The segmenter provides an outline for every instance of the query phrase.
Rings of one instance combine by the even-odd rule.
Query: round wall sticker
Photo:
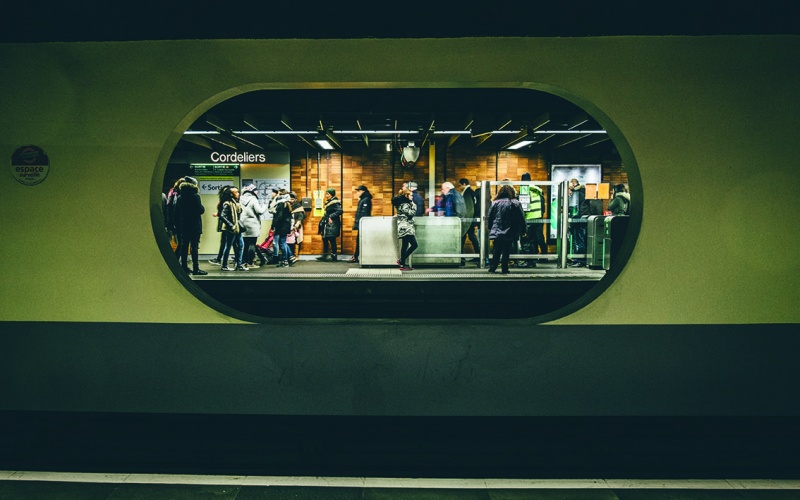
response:
[[[41,183],[49,175],[49,160],[45,152],[38,146],[29,145],[18,148],[12,155],[12,174],[19,183],[30,186]]]

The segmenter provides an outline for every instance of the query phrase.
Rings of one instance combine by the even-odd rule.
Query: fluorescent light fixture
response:
[[[436,134],[447,135],[470,135],[472,131],[468,130],[437,130],[432,133]]]
[[[332,143],[328,140],[328,138],[322,135],[315,137],[314,142],[318,144],[322,149],[327,150],[334,150],[335,148]]]
[[[604,134],[608,132],[604,130],[537,130],[533,133],[540,134]]]
[[[534,143],[535,143],[535,141],[531,139],[525,139],[527,140],[522,140],[510,146],[506,147],[507,150],[514,150],[522,148],[530,145]]]
[[[256,135],[313,135],[319,133],[316,131],[305,131],[283,130],[243,130],[241,131],[232,131],[232,133],[236,134],[240,134],[247,135],[245,134]]]
[[[399,134],[407,135],[412,134],[419,134],[419,130],[390,130],[333,130],[332,133],[343,134],[386,134],[390,135]]]

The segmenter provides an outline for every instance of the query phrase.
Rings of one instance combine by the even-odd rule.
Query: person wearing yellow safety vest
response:
[[[545,200],[542,190],[537,185],[520,185],[519,198],[522,203],[526,221],[526,234],[521,240],[521,253],[526,254],[546,254],[548,250],[543,231],[544,225],[542,221],[545,210],[544,206]],[[536,261],[522,259],[517,262],[517,267],[536,267]],[[529,173],[525,172],[520,179],[523,181],[530,181],[531,177]]]

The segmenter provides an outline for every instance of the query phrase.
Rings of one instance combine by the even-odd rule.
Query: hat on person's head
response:
[[[368,191],[368,188],[364,185],[362,184],[355,188],[356,191]]]
[[[334,188],[329,188],[325,191],[328,193],[332,196],[333,196],[337,193],[336,192]]]
[[[296,193],[293,191],[292,190],[289,194],[291,199],[296,199],[297,197]]]
[[[252,183],[244,187],[243,191],[246,192],[253,192],[257,191],[257,186],[254,184]]]
[[[413,181],[411,181],[407,183],[407,186],[409,190],[413,191],[417,190],[417,183]]]
[[[277,193],[279,192],[279,188],[273,186],[271,189],[271,190],[273,193]]]
[[[197,179],[194,178],[189,176],[185,176],[183,179],[184,182],[190,183],[196,186],[199,184]]]

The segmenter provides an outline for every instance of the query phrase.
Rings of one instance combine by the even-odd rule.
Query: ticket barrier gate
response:
[[[587,267],[594,269],[599,269],[603,268],[604,252],[605,224],[606,216],[596,215],[588,216],[587,229],[587,240],[586,244],[587,262]]]
[[[609,216],[605,218],[604,223],[603,248],[603,255],[602,266],[604,270],[609,270],[615,258],[618,253],[625,236],[628,226],[629,216]]]

